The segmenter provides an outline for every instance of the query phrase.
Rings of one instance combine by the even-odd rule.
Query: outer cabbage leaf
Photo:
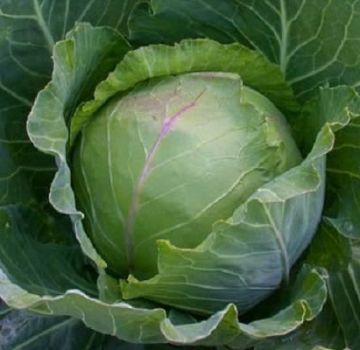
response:
[[[0,303],[0,328],[1,350],[11,350],[24,348],[28,350],[37,350],[41,348],[49,348],[54,349],[58,348],[60,343],[63,350],[168,350],[182,349],[164,344],[132,344],[124,342],[115,337],[110,336],[99,333],[87,328],[81,320],[65,317],[57,317],[41,315],[31,312],[14,310],[4,307]],[[210,350],[211,348],[196,347],[197,350],[206,349]],[[190,346],[185,349],[192,349]]]
[[[337,85],[344,84],[356,87],[360,86],[359,54],[360,50],[358,43],[360,18],[359,11],[360,3],[356,0],[345,1],[341,0],[256,0],[252,1],[244,0],[148,0],[133,12],[130,22],[131,39],[143,44],[158,42],[169,43],[191,37],[207,37],[222,42],[240,42],[263,53],[273,62],[277,63],[286,76],[286,80],[292,85],[297,96],[303,100],[317,94],[316,88],[325,84]]]
[[[359,243],[355,243],[351,248],[351,259],[347,265],[346,269],[342,270],[335,274],[331,274],[329,279],[328,286],[331,300],[336,315],[345,337],[346,344],[350,348],[357,349],[360,345],[360,324],[359,320],[360,310],[360,297],[359,292],[360,282],[360,252]]]
[[[63,296],[54,297],[46,296],[41,297],[27,292],[9,281],[2,273],[0,279],[0,293],[6,302],[14,308],[29,308],[38,312],[50,315],[68,315],[80,319],[89,327],[105,334],[110,334],[130,342],[151,343],[166,343],[194,345],[227,345],[240,349],[244,349],[268,337],[280,336],[289,332],[297,327],[305,321],[314,318],[321,308],[325,299],[326,291],[323,278],[315,271],[309,273],[301,274],[295,286],[297,287],[290,295],[289,306],[270,317],[246,324],[237,322],[238,315],[234,306],[230,305],[223,310],[203,321],[176,325],[166,315],[164,310],[158,309],[149,310],[132,307],[128,304],[121,302],[107,304],[97,299],[90,298],[80,291],[72,290],[67,291]]]
[[[360,168],[360,140],[359,136],[360,124],[360,99],[358,99],[358,107],[356,111],[357,117],[353,117],[349,126],[343,130],[341,130],[337,133],[336,144],[334,150],[328,160],[328,172],[329,192],[332,196],[328,204],[328,210],[326,214],[333,225],[343,234],[347,237],[355,239],[360,239]]]
[[[120,0],[78,0],[74,1],[52,0],[0,0],[0,50],[1,54],[0,73],[0,204],[28,203],[35,200],[46,204],[48,196],[48,188],[56,169],[54,159],[34,148],[27,136],[25,123],[33,101],[36,95],[46,84],[51,79],[52,62],[51,57],[54,43],[64,38],[67,31],[71,29],[76,21],[88,21],[97,25],[108,25],[116,28],[123,33],[127,34],[127,23],[129,14],[138,1]],[[104,41],[104,48],[108,44]]]
[[[318,131],[324,123],[328,122],[333,124],[336,131],[336,142],[333,151],[329,154],[327,164],[327,187],[326,191],[327,195],[325,209],[325,214],[338,231],[347,237],[359,239],[360,227],[359,215],[360,209],[360,183],[359,179],[360,175],[360,147],[358,133],[360,126],[360,98],[358,94],[354,89],[342,86],[333,89],[325,88],[320,90],[319,97],[315,100],[311,101],[305,107],[301,117],[296,121],[294,130],[299,139],[299,143],[305,149],[309,149]],[[341,127],[345,124],[347,124],[346,128]]]
[[[10,277],[13,283],[23,286],[27,291],[41,295],[49,294],[52,295],[62,295],[67,289],[76,288],[80,288],[91,296],[96,296],[97,292],[93,277],[86,265],[87,263],[83,256],[79,246],[60,243],[50,241],[50,233],[51,227],[36,211],[36,209],[20,208],[13,206],[9,206],[0,211],[0,225],[1,229],[0,242],[0,267],[3,273]],[[38,266],[42,264],[45,256],[49,256],[41,271],[38,271]],[[42,236],[43,231],[48,236],[45,242]],[[44,278],[50,278],[44,285]]]
[[[322,346],[327,349],[357,349],[359,345],[359,337],[360,331],[358,319],[360,308],[358,291],[359,287],[359,265],[358,244],[354,244],[337,231],[328,220],[324,220],[306,255],[306,262],[314,266],[319,266],[326,268],[327,282],[330,297],[322,311],[313,321],[306,323],[293,332],[282,338],[268,340],[255,347],[256,350],[271,349],[275,350],[293,348],[307,350]],[[271,297],[263,304],[271,305]],[[285,292],[282,296],[287,297]],[[260,316],[256,314],[251,317]]]
[[[63,350],[68,350],[97,349],[101,348],[106,350],[111,349],[108,345],[111,340],[109,336],[104,336],[89,329],[80,321],[74,318],[62,317],[54,317],[44,316],[29,312],[16,310],[9,311],[0,320],[1,349],[8,350],[25,348],[28,350],[36,350],[40,348],[57,348],[60,343]],[[122,346],[119,340],[118,346]]]
[[[293,332],[284,337],[276,339],[270,339],[261,343],[255,347],[255,350],[287,350],[291,348],[294,348],[298,350],[307,350],[322,346],[328,349],[343,349],[346,347],[342,330],[337,320],[331,305],[327,303],[319,315],[315,319],[310,322],[306,323]]]
[[[16,0],[11,1],[1,0],[0,5],[0,49],[1,53],[0,72],[0,214],[2,224],[9,215],[18,220],[12,224],[26,230],[29,234],[19,238],[10,227],[2,225],[0,231],[2,252],[1,257],[1,268],[18,283],[24,283],[28,289],[42,294],[48,291],[61,293],[71,285],[69,272],[75,269],[71,264],[81,259],[81,252],[73,244],[72,232],[67,218],[61,217],[51,209],[42,210],[47,205],[49,186],[56,170],[56,166],[53,158],[37,150],[31,143],[26,132],[25,121],[35,96],[50,79],[52,64],[51,56],[54,42],[63,39],[65,34],[74,24],[76,20],[86,20],[99,24],[117,26],[121,31],[125,30],[128,14],[137,1],[122,1],[122,5],[119,9],[119,1],[81,1],[36,0],[32,1]],[[9,328],[4,326],[4,321],[13,331],[17,321],[23,325],[22,313],[13,312],[2,321],[1,347],[13,347],[21,342],[23,333],[18,329],[10,334],[12,341],[4,343],[4,335],[8,335]],[[53,280],[49,278],[58,275],[58,271],[46,270],[41,278],[48,277],[49,281],[45,286],[44,281],[38,279],[39,275],[30,261],[42,261],[51,252],[55,258],[49,261],[50,268],[54,268],[54,264],[58,263],[63,269],[59,276]],[[22,255],[24,243],[34,240],[29,235],[36,232],[37,238],[50,243],[38,251],[39,246],[37,242],[30,250]],[[93,285],[89,288],[88,282],[81,283],[79,271],[72,280],[91,294],[97,293]],[[25,206],[33,206],[39,215],[26,213]],[[60,242],[66,244],[57,250],[56,244]],[[108,61],[105,68],[111,68],[112,58]],[[104,49],[112,44],[103,40]],[[21,259],[24,259],[22,268],[18,267]],[[106,52],[112,55],[116,50]],[[18,275],[19,271],[26,274]],[[26,340],[26,346],[31,347]],[[34,206],[34,202],[41,204]]]
[[[54,64],[53,80],[45,89],[40,92],[29,116],[28,125],[29,136],[35,145],[41,150],[56,156],[59,169],[52,183],[50,191],[50,201],[59,212],[68,214],[72,217],[78,239],[86,254],[93,259],[101,266],[106,265],[98,255],[83,230],[80,218],[82,214],[75,209],[75,198],[69,185],[71,174],[66,162],[66,155],[68,132],[66,121],[80,99],[84,89],[88,89],[95,84],[102,75],[112,67],[114,57],[121,58],[128,49],[126,41],[112,30],[107,28],[95,29],[88,25],[80,24],[68,35],[68,39],[60,42],[54,48]]]
[[[333,322],[338,325],[344,335],[345,345],[351,349],[357,349],[360,345],[360,324],[359,319],[360,311],[359,278],[360,274],[359,243],[350,241],[337,231],[336,227],[332,226],[331,221],[326,220],[321,226],[319,232],[311,246],[307,259],[312,265],[321,266],[327,269],[328,275],[327,283],[329,292],[330,302],[335,318]],[[323,323],[326,324],[326,319]]]

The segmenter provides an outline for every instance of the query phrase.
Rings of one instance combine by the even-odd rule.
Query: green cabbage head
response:
[[[142,53],[145,65],[151,50],[160,57],[154,68],[150,67],[145,77],[110,98],[92,113],[82,125],[78,137],[74,138],[72,154],[72,181],[77,200],[84,215],[85,230],[100,255],[106,262],[108,271],[113,277],[121,279],[122,296],[127,299],[144,297],[160,303],[203,314],[219,311],[232,301],[242,314],[278,288],[283,278],[287,279],[291,267],[313,236],[321,214],[321,205],[314,211],[313,206],[303,203],[285,218],[287,222],[278,222],[264,206],[252,223],[242,222],[243,227],[236,227],[235,217],[250,214],[249,201],[263,195],[272,193],[269,186],[278,182],[278,178],[300,165],[302,158],[283,114],[264,94],[246,85],[239,71],[225,70],[218,62],[218,71],[198,69],[184,66],[184,72],[170,71],[152,75],[153,69],[165,69],[171,62],[163,61],[161,50],[156,47],[147,47]],[[198,46],[221,49],[218,43],[202,40],[186,42],[172,49],[174,55]],[[322,190],[317,190],[307,199],[315,203],[322,202]],[[305,226],[291,231],[285,239],[282,232],[297,226]],[[201,56],[195,56],[192,64],[201,64]],[[229,56],[239,54],[239,46]]]

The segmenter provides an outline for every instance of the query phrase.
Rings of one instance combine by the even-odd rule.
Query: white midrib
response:
[[[282,234],[275,223],[269,210],[265,203],[263,203],[263,205],[264,211],[268,219],[270,225],[274,233],[274,237],[280,250],[281,261],[283,266],[283,276],[285,281],[287,282],[289,281],[290,265],[290,261],[287,249],[287,247]]]
[[[50,52],[52,53],[53,46],[55,45],[55,42],[53,37],[46,23],[39,3],[38,0],[33,0],[33,7],[35,12],[36,18],[36,20],[48,44]]]
[[[126,218],[124,233],[126,255],[127,259],[128,271],[131,272],[134,266],[134,227],[139,204],[139,199],[141,192],[150,172],[153,161],[161,143],[170,132],[174,124],[187,112],[192,109],[203,94],[204,94],[205,90],[198,94],[193,101],[186,105],[170,117],[165,117],[163,121],[158,135],[155,141],[151,147],[144,161],[143,167],[136,183],[133,189],[130,202],[127,219]]]

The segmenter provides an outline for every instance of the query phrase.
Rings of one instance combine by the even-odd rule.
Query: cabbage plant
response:
[[[198,349],[360,349],[360,98],[358,92],[360,85],[360,7],[357,0],[270,0],[266,1],[234,0],[76,0],[0,0],[0,299],[0,349],[169,349],[187,347]]]

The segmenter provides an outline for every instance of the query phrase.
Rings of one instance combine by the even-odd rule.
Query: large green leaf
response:
[[[174,323],[172,318],[167,318],[164,310],[156,308],[150,310],[133,307],[123,302],[108,304],[97,299],[91,298],[79,291],[70,290],[61,296],[55,297],[47,296],[41,297],[27,292],[23,289],[9,281],[4,274],[0,273],[0,294],[8,304],[15,308],[29,308],[48,315],[67,315],[80,319],[89,327],[105,334],[113,335],[130,342],[151,343],[168,343],[192,345],[227,345],[240,349],[245,349],[252,345],[269,337],[281,336],[288,333],[299,326],[307,320],[313,319],[321,309],[326,297],[325,280],[315,271],[305,272],[300,274],[297,281],[289,292],[289,305],[271,316],[247,324],[238,322],[238,315],[234,306],[230,305],[223,310],[200,322],[182,323]],[[42,266],[38,266],[39,272]]]
[[[290,349],[305,350],[313,349],[317,346],[322,346],[331,349],[340,350],[345,348],[345,345],[342,331],[330,304],[326,304],[323,310],[317,318],[301,327],[287,336],[280,339],[271,339],[262,343],[254,348],[257,350],[286,350]]]
[[[68,131],[66,122],[78,103],[84,98],[84,93],[90,91],[96,84],[113,66],[115,61],[119,60],[129,48],[125,40],[112,30],[108,28],[95,28],[85,24],[80,24],[68,35],[67,40],[59,42],[54,49],[54,59],[55,63],[52,82],[43,90],[39,94],[30,113],[28,123],[28,132],[31,139],[37,148],[56,157],[59,169],[52,183],[49,198],[51,203],[59,212],[70,215],[74,223],[76,235],[86,254],[94,260],[101,266],[106,266],[104,262],[94,249],[89,239],[83,231],[80,219],[82,214],[75,209],[75,198],[70,186],[71,173],[66,161],[66,153],[68,137]]]
[[[348,348],[356,349],[360,347],[360,295],[359,291],[360,287],[360,252],[358,244],[352,247],[352,254],[350,262],[345,269],[333,274],[331,272],[328,282],[330,297],[336,315],[345,337]]]
[[[3,350],[17,350],[24,349],[28,350],[49,349],[59,349],[60,345],[62,350],[178,350],[182,349],[211,350],[214,348],[204,347],[181,347],[164,344],[139,344],[127,343],[120,340],[118,338],[98,333],[86,327],[80,320],[72,318],[46,316],[24,311],[13,310],[2,308],[2,304],[0,304],[0,348]]]
[[[360,296],[359,292],[360,284],[360,265],[359,242],[355,243],[347,239],[337,231],[335,227],[328,222],[324,222],[321,226],[319,232],[311,246],[307,260],[312,264],[316,266],[322,266],[326,268],[329,274],[327,281],[331,304],[335,318],[334,323],[338,324],[345,338],[345,342],[348,347],[352,349],[357,349],[360,345]],[[326,324],[326,319],[323,323]]]
[[[31,144],[27,136],[25,126],[26,118],[36,95],[50,79],[52,67],[52,49],[55,42],[64,38],[67,31],[72,28],[76,21],[89,21],[96,25],[109,25],[127,34],[127,17],[138,1],[130,0],[30,0],[0,0],[0,50],[1,54],[0,69],[0,204],[26,202],[36,199],[43,202],[47,200],[48,188],[55,171],[54,159],[39,152]]]
[[[360,119],[360,97],[356,91],[349,87],[342,86],[342,87],[320,89],[319,97],[315,100],[311,101],[305,106],[303,114],[295,123],[294,131],[298,138],[302,148],[306,150],[310,148],[317,133],[324,123],[332,123],[336,132],[335,144],[333,151],[329,154],[327,164],[327,196],[326,201],[325,214],[336,228],[344,235],[351,238],[360,238],[360,146],[359,141]],[[342,126],[347,123],[346,127]]]
[[[159,42],[171,42],[190,37],[206,37],[225,42],[239,41],[254,48],[263,53],[272,61],[278,64],[286,76],[287,81],[292,84],[298,97],[304,99],[311,95],[317,86],[327,84],[335,85],[344,84],[360,87],[360,71],[358,67],[360,27],[359,2],[355,0],[344,1],[340,0],[251,0],[148,0],[146,5],[142,4],[133,14],[130,24],[131,38],[141,44]]]
[[[79,288],[91,295],[97,295],[96,287],[90,269],[85,266],[86,262],[79,247],[73,244],[69,245],[62,242],[55,243],[49,240],[55,235],[51,233],[52,228],[46,220],[33,209],[9,206],[0,209],[0,268],[2,272],[9,276],[13,283],[20,285],[28,291],[40,295],[60,295],[73,288]]]
[[[359,134],[360,126],[360,99],[358,95],[358,106],[353,116],[350,125],[343,130],[340,130],[337,134],[335,147],[328,160],[328,186],[330,197],[328,205],[328,211],[327,215],[331,217],[331,222],[341,233],[350,238],[360,239],[360,140]]]
[[[2,350],[12,350],[19,349],[34,350],[44,348],[49,348],[56,349],[61,343],[61,349],[68,350],[94,349],[99,349],[108,339],[102,335],[98,334],[87,328],[78,320],[64,317],[56,317],[42,316],[28,312],[13,310],[0,319],[0,346]]]
[[[40,207],[36,206],[39,215],[34,217],[34,213],[26,213],[27,209],[8,205],[20,203],[26,205],[38,201],[46,205],[50,184],[55,172],[54,160],[34,148],[27,136],[25,122],[35,96],[50,78],[52,66],[51,54],[54,42],[65,37],[66,32],[73,26],[76,20],[87,20],[97,24],[104,24],[116,27],[126,33],[127,16],[137,1],[122,1],[119,7],[119,1],[29,1],[19,0],[9,1],[1,0],[0,5],[0,47],[1,53],[0,72],[0,177],[1,233],[1,267],[19,283],[26,285],[29,289],[40,293],[53,292],[62,293],[66,288],[83,286],[91,294],[97,293],[94,287],[80,281],[82,272],[78,271],[72,277],[70,272],[77,270],[77,262],[82,260],[80,251],[74,247],[58,247],[50,241],[72,242],[72,232],[67,220],[49,211],[42,211]],[[41,273],[33,267],[40,262],[46,269]],[[34,239],[34,234],[40,241],[45,240],[49,244],[42,244]],[[25,235],[21,238],[16,230],[26,231]],[[6,321],[12,328],[14,319],[12,317]],[[48,265],[44,261],[45,257],[50,257],[54,254]],[[62,273],[58,273],[59,266],[62,266]],[[24,252],[24,245],[29,249]],[[6,345],[1,341],[1,347]],[[46,285],[43,278],[47,278]]]
[[[358,162],[360,155],[358,141],[360,102],[359,95],[351,88],[342,86],[342,87],[321,89],[318,99],[309,103],[296,128],[301,135],[306,149],[310,145],[315,133],[324,122],[331,123],[336,131],[334,149],[328,156],[327,173],[327,185],[324,223],[321,226],[311,247],[308,259],[314,266],[321,266],[327,269],[329,275],[328,284],[333,313],[336,316],[334,322],[339,325],[344,335],[346,345],[355,349],[359,346],[360,323],[359,318],[360,312],[359,283],[359,262],[358,243],[360,229],[359,220],[359,203],[360,185],[359,181],[360,169]],[[301,130],[308,130],[311,132],[301,132]],[[323,323],[320,319],[319,324]]]
[[[58,349],[60,345],[62,350],[165,350],[175,350],[180,348],[169,345],[161,344],[148,345],[144,344],[133,344],[124,342],[115,337],[110,336],[98,333],[88,328],[79,320],[74,318],[45,316],[25,311],[11,310],[5,310],[0,307],[0,346],[2,350],[17,350],[24,349],[28,350],[49,349]],[[203,349],[200,347],[196,347],[197,350]]]

